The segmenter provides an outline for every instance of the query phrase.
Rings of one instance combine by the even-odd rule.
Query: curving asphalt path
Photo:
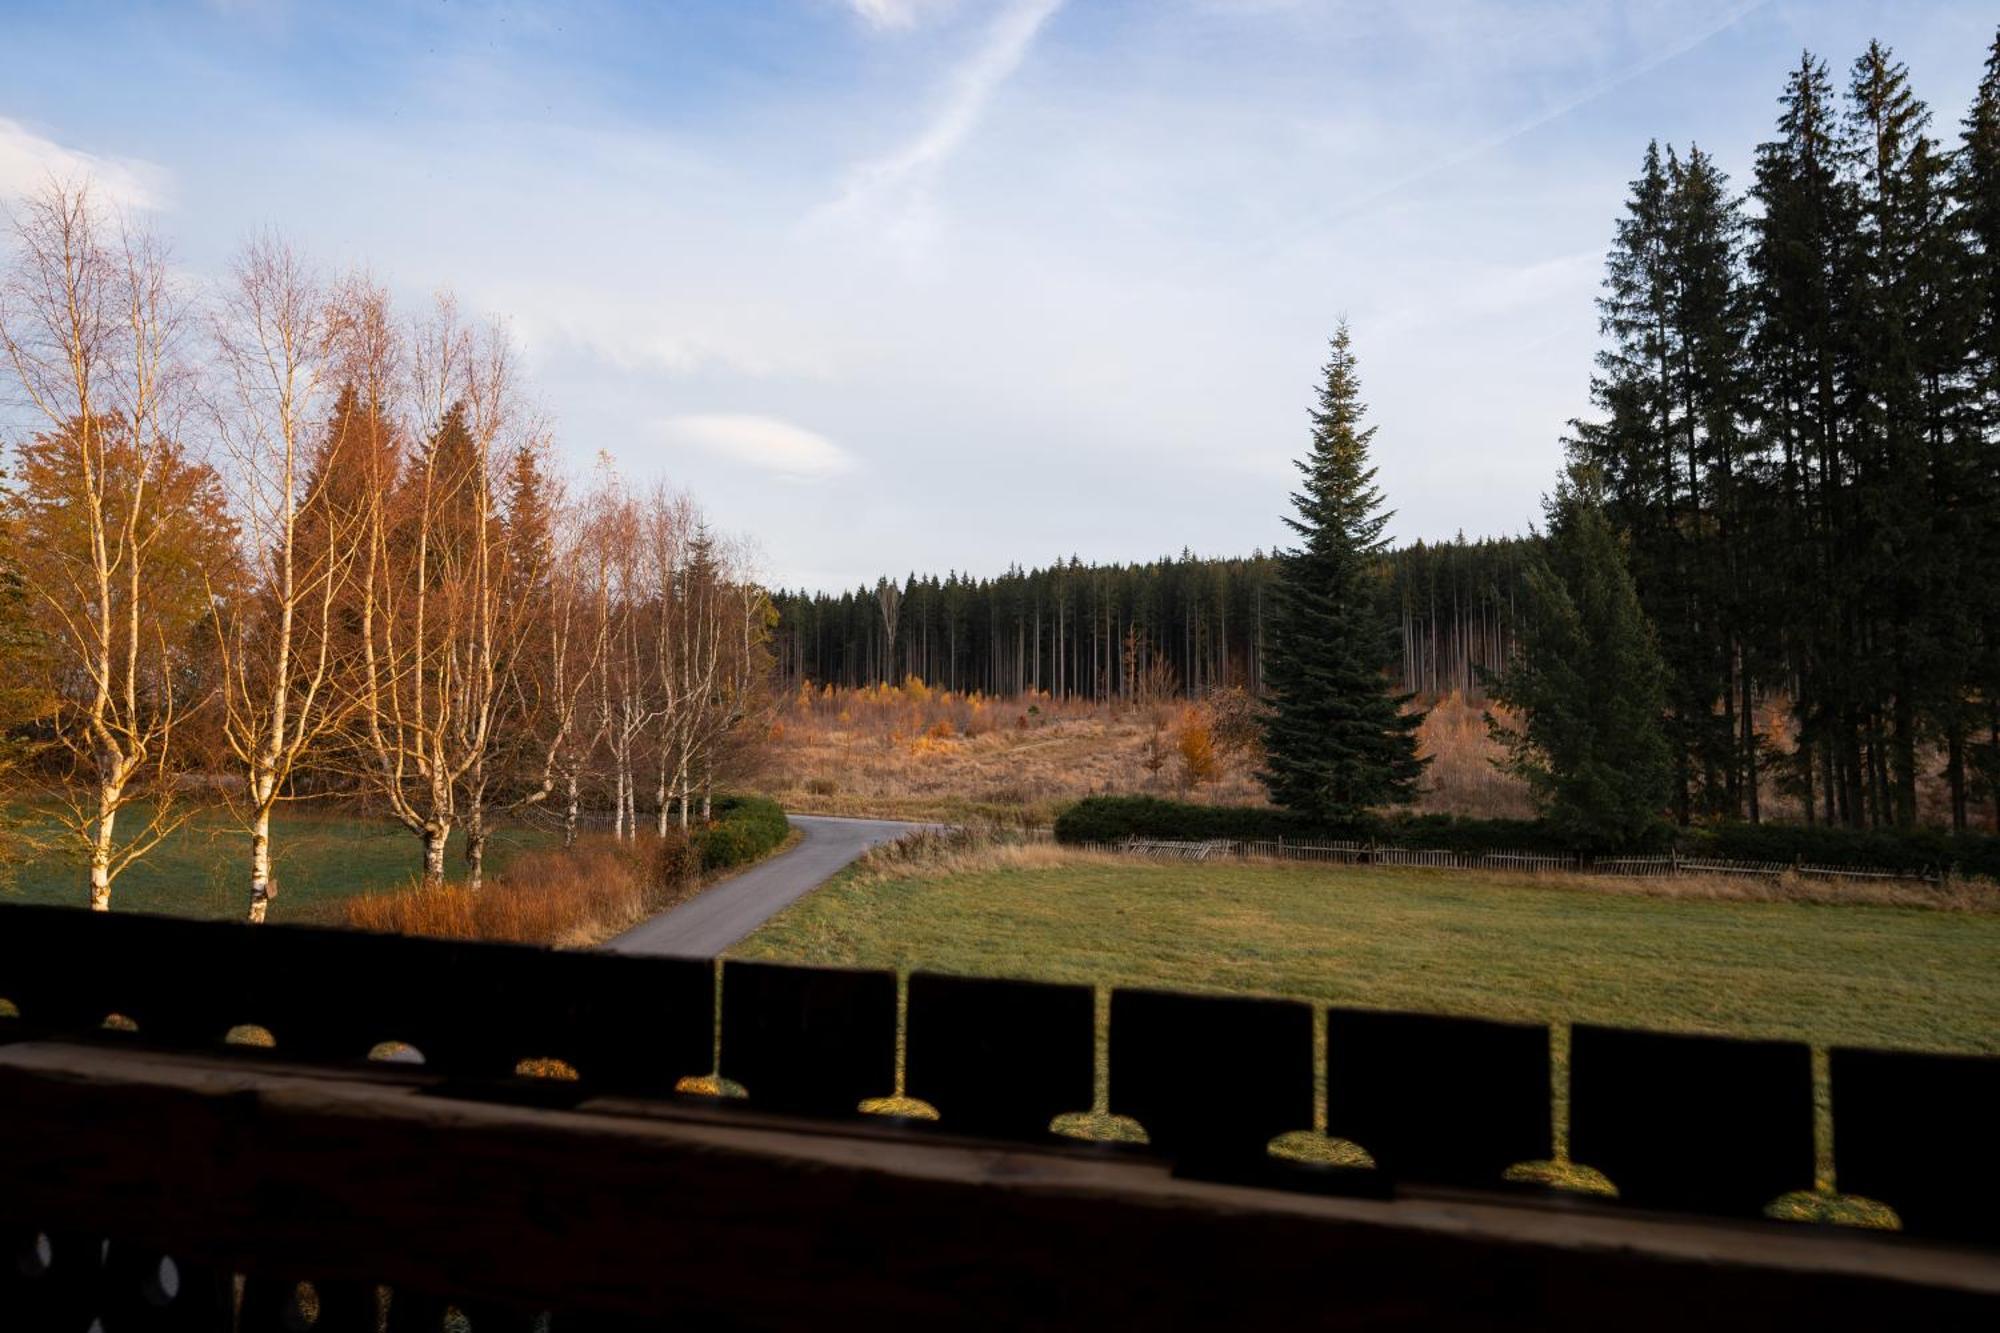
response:
[[[930,825],[895,821],[792,815],[789,822],[804,835],[794,849],[719,883],[688,902],[652,918],[608,941],[604,947],[616,952],[710,958],[746,937],[771,917],[816,888],[870,848]]]

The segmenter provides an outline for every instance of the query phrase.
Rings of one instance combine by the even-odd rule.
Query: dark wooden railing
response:
[[[843,1325],[1186,1327],[1306,1321],[1331,1327],[1526,1328],[1826,1326],[1991,1327],[2000,1310],[2000,1060],[1836,1049],[1829,1059],[1839,1185],[1896,1209],[1901,1236],[1762,1220],[1771,1199],[1814,1183],[1813,1068],[1805,1046],[1577,1026],[1569,1039],[1570,1150],[1617,1185],[1616,1201],[1540,1193],[1505,1182],[1507,1168],[1552,1152],[1549,1030],[1540,1026],[1335,1008],[1324,1020],[1327,1132],[1365,1147],[1374,1169],[1320,1167],[1271,1157],[1270,1140],[1313,1124],[1317,1030],[1310,1006],[1281,1000],[1115,989],[1109,1003],[1110,1110],[1142,1124],[1150,1144],[1124,1149],[1059,1140],[1050,1121],[1092,1102],[1098,1000],[1090,987],[913,974],[901,999],[894,974],[741,963],[711,963],[0,906],[0,1098],[0,1329],[440,1329],[450,1308],[472,1330]],[[937,1109],[928,1125],[855,1113],[895,1087],[901,1037],[904,1093]],[[743,1087],[742,1100],[675,1094],[683,1079],[714,1073]],[[385,1041],[416,1048],[422,1065],[366,1060]],[[522,1077],[523,1062],[562,1061],[574,1081]],[[271,1034],[268,1048],[224,1044],[248,1024]]]

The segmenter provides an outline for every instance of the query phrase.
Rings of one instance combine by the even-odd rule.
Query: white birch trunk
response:
[[[111,889],[110,865],[114,846],[114,828],[119,790],[106,785],[101,788],[99,810],[92,845],[89,872],[89,905],[91,911],[108,912],[110,907]]]
[[[423,886],[427,889],[436,889],[443,886],[445,875],[445,858],[450,824],[440,821],[433,821],[425,826],[423,833],[424,861]]]
[[[271,871],[270,811],[268,805],[261,803],[253,816],[251,827],[251,893],[247,919],[251,924],[262,924],[266,918],[270,901],[275,895]]]

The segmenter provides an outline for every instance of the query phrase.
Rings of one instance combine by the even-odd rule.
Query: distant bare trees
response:
[[[32,691],[69,764],[40,767],[87,871],[91,906],[106,909],[115,877],[179,825],[191,791],[226,789],[247,837],[247,917],[261,922],[276,892],[273,815],[285,800],[304,793],[360,796],[418,837],[424,884],[446,879],[448,841],[462,837],[467,882],[480,885],[495,813],[560,804],[568,843],[586,805],[611,804],[620,836],[637,836],[643,805],[656,832],[706,813],[716,777],[765,697],[770,607],[741,550],[713,536],[691,498],[661,485],[635,495],[606,468],[590,489],[572,495],[553,471],[550,430],[530,403],[504,326],[470,324],[446,295],[413,320],[398,318],[384,289],[362,274],[331,282],[276,236],[252,238],[211,300],[171,279],[160,246],[142,230],[103,213],[83,188],[55,184],[21,208],[0,286],[0,369],[39,427],[15,448],[4,505],[9,571],[29,603],[42,679]]]
[[[663,837],[671,826],[688,827],[698,808],[705,819],[716,770],[743,722],[764,704],[769,679],[769,601],[749,576],[745,555],[716,541],[690,497],[661,486],[634,497],[612,480],[607,480],[595,509],[607,597],[604,651],[597,661],[595,690],[598,730],[606,746],[614,832],[620,838],[636,836],[640,825],[640,776],[649,758],[654,831]]]
[[[547,521],[548,570],[530,647],[516,687],[522,692],[521,714],[532,722],[528,732],[540,746],[540,774],[520,799],[523,807],[542,804],[561,791],[564,846],[577,841],[583,778],[606,733],[590,707],[590,694],[608,650],[612,622],[611,603],[610,543],[604,537],[602,516],[545,488],[542,509]],[[518,498],[511,507],[517,514],[522,507]]]

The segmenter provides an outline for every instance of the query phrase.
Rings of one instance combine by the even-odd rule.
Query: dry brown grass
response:
[[[344,903],[345,924],[358,928],[399,934],[540,944],[566,948],[589,948],[651,916],[684,902],[745,867],[713,871],[691,880],[675,880],[663,873],[658,841],[647,833],[627,844],[600,833],[582,836],[575,847],[523,850],[510,859],[504,877],[490,878],[479,892],[454,884],[430,891],[415,885],[393,893],[355,896]],[[795,831],[770,854],[777,855],[795,845],[799,835]]]
[[[1536,813],[1526,783],[1496,766],[1505,758],[1505,748],[1490,736],[1485,719],[1487,705],[1473,702],[1455,691],[1432,703],[1418,734],[1420,753],[1429,757],[1424,791],[1416,805],[1418,812],[1489,818],[1531,818]],[[1510,720],[1504,709],[1494,708],[1504,721]]]
[[[795,811],[959,819],[978,816],[1012,823],[1047,824],[1062,805],[1089,795],[1135,792],[1224,804],[1263,804],[1267,796],[1255,777],[1261,758],[1254,744],[1244,744],[1240,699],[1223,696],[1186,706],[1178,700],[1136,705],[1053,700],[1045,693],[1003,698],[938,690],[912,679],[900,687],[802,688],[781,707],[772,725],[757,786]],[[1520,816],[1532,813],[1524,785],[1491,765],[1500,750],[1486,735],[1481,707],[1453,694],[1435,704],[1420,733],[1420,746],[1433,757],[1429,787],[1419,809],[1470,815]],[[1213,751],[1190,767],[1183,754],[1191,736],[1206,737]],[[1187,782],[1189,768],[1212,775],[1206,781]]]
[[[575,848],[522,851],[513,858],[504,877],[492,879],[478,892],[457,884],[429,890],[413,887],[394,893],[358,896],[347,901],[345,915],[350,926],[400,934],[576,946],[593,943],[670,904],[675,895],[654,884],[650,841],[622,845],[604,834],[581,839]]]

